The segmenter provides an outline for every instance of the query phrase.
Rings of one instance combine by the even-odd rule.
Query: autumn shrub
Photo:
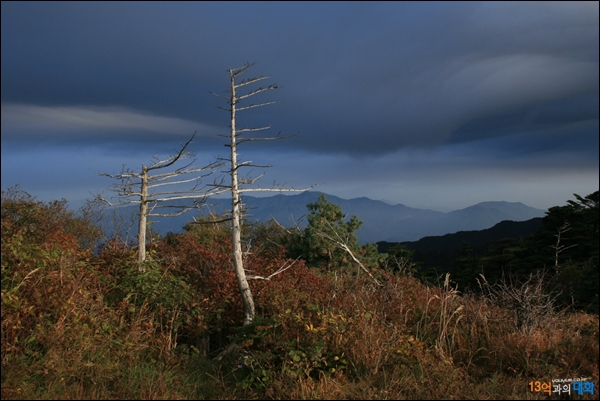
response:
[[[497,357],[491,361],[494,371],[501,371],[510,376],[528,377],[532,378],[539,377],[559,378],[564,377],[584,377],[598,382],[598,317],[593,315],[574,313],[550,320],[546,320],[544,328],[525,333],[512,331],[507,331],[502,335],[495,336],[492,351]]]
[[[190,303],[196,304],[204,322],[205,334],[211,336],[211,346],[213,350],[226,346],[232,328],[241,325],[243,310],[237,282],[231,260],[231,244],[228,238],[218,236],[208,245],[204,242],[206,238],[200,241],[195,237],[197,233],[187,232],[171,238],[169,244],[163,243],[157,247],[157,257],[170,266],[170,273],[180,278],[195,294]],[[310,304],[317,305],[327,302],[326,297],[330,295],[324,279],[304,266],[304,262],[299,260],[294,261],[285,258],[285,249],[280,246],[267,250],[256,240],[255,245],[266,252],[245,253],[245,266],[255,298],[258,314],[265,316],[272,316],[282,310],[290,309],[295,310],[304,308]],[[283,273],[275,275],[271,280],[258,279],[258,277],[266,278],[282,267],[289,267]]]
[[[26,230],[28,240],[37,243],[44,240],[45,236],[49,235],[59,229],[63,232],[74,236],[82,249],[93,249],[104,235],[103,229],[100,221],[102,217],[101,206],[93,202],[88,202],[77,211],[70,210],[65,199],[46,202],[36,201],[34,197],[19,188],[19,185],[1,192],[2,206],[2,220],[7,224],[6,229],[11,231],[20,230]]]
[[[238,380],[238,387],[248,394],[267,394],[274,391],[297,393],[297,383],[321,382],[334,383],[345,380],[346,384],[363,380],[379,382],[392,373],[420,371],[420,355],[425,355],[423,344],[412,335],[407,324],[413,317],[408,306],[419,288],[400,288],[401,283],[419,285],[416,280],[406,277],[391,277],[389,286],[384,290],[375,287],[369,277],[356,279],[352,273],[347,275],[334,273],[326,278],[298,261],[298,265],[267,281],[253,281],[253,287],[261,314],[253,324],[233,333],[230,340],[238,342],[240,351],[230,363]],[[280,262],[253,259],[255,272],[267,276],[286,261],[282,250]]]
[[[168,336],[160,332],[160,322],[148,306],[137,307],[126,298],[119,298],[119,282],[115,280],[119,265],[125,268],[129,266],[128,250],[108,242],[102,256],[93,256],[89,249],[82,249],[81,242],[74,234],[67,232],[69,215],[62,210],[66,204],[37,202],[31,197],[24,193],[2,198],[2,362],[2,398],[79,398],[139,397],[137,390],[144,392],[154,384],[148,375],[135,386],[131,381],[125,386],[130,369],[140,369],[149,374],[148,364],[156,364]],[[157,380],[165,380],[159,364],[152,368]],[[103,256],[108,258],[110,265],[99,263]]]
[[[563,311],[537,316],[535,326],[527,330],[521,330],[517,322],[515,311],[500,305],[487,297],[470,293],[463,295],[456,299],[461,308],[460,319],[455,319],[453,324],[449,325],[454,347],[448,349],[449,362],[458,368],[464,369],[473,382],[482,383],[493,379],[508,382],[521,380],[525,378],[532,380],[575,377],[585,377],[597,381],[598,351],[598,316]],[[439,321],[434,320],[418,326],[434,333],[440,328]],[[500,394],[506,394],[499,385],[495,390]]]
[[[183,228],[184,232],[187,233],[189,238],[193,238],[197,243],[209,246],[216,242],[227,240],[231,241],[231,230],[229,226],[228,216],[211,213],[205,216],[203,215],[197,215],[194,220],[184,225]],[[243,232],[247,233],[248,229],[247,225],[244,225]]]
[[[49,316],[55,320],[65,314],[65,300],[77,296],[80,285],[87,279],[85,272],[85,259],[89,256],[89,252],[80,250],[75,237],[65,232],[59,217],[64,215],[65,204],[61,202],[52,202],[48,204],[36,202],[34,198],[23,192],[5,194],[3,191],[2,198],[2,334],[2,354],[3,362],[26,338],[33,344],[36,325],[39,319]]]
[[[263,305],[276,300],[277,308],[262,315],[253,325],[245,327],[230,338],[240,344],[239,351],[228,363],[233,370],[240,396],[244,397],[277,394],[293,398],[358,398],[362,399],[443,397],[449,391],[459,394],[467,394],[460,383],[465,380],[466,370],[456,366],[432,345],[415,337],[415,322],[419,314],[414,312],[415,303],[426,305],[427,297],[421,296],[426,288],[416,280],[409,277],[390,277],[384,289],[374,285],[371,279],[365,276],[357,279],[352,275],[333,275],[334,279],[317,275],[313,281],[314,270],[303,267],[257,286],[257,297]],[[296,280],[300,285],[305,280],[310,283],[314,301],[303,304],[295,291],[284,291],[288,286],[278,287],[288,280]]]
[[[240,327],[242,315],[237,315],[235,325],[228,330],[228,341],[239,345],[237,353],[233,353],[227,362],[234,370],[238,389],[245,394],[249,392],[265,392],[281,383],[303,376],[317,376],[321,373],[331,373],[337,369],[343,370],[345,366],[343,356],[320,330],[315,328],[314,324],[320,325],[325,319],[320,305],[327,303],[331,294],[329,290],[329,282],[311,270],[306,268],[303,261],[295,261],[285,258],[285,251],[282,247],[278,252],[278,257],[268,258],[255,254],[249,254],[246,258],[246,266],[249,276],[255,277],[251,282],[257,308],[257,316],[251,325]],[[266,278],[283,267],[290,267],[267,280],[256,277]],[[209,273],[207,283],[212,286],[218,283]],[[230,292],[238,299],[239,295],[237,287]]]
[[[243,310],[231,259],[231,243],[225,226],[188,230],[182,234],[172,234],[149,246],[145,272],[139,272],[136,248],[116,235],[91,252],[69,226],[70,214],[61,212],[62,203],[41,203],[28,196],[13,194],[2,198],[2,398],[205,398],[380,399],[499,398],[503,399],[542,398],[540,394],[527,393],[527,381],[582,376],[598,382],[598,315],[559,312],[536,315],[536,323],[521,331],[515,310],[489,296],[459,293],[448,275],[439,286],[426,286],[401,269],[384,270],[368,265],[378,281],[353,267],[320,270],[300,259],[288,259],[286,250],[275,240],[279,227],[267,226],[248,231],[244,259],[258,314],[252,324],[243,326]],[[517,287],[528,292],[536,288]]]
[[[232,269],[230,252],[231,244],[227,238],[219,237],[208,245],[195,237],[194,233],[187,232],[173,237],[168,244],[164,242],[157,245],[156,255],[169,270],[169,274],[181,282],[178,286],[185,286],[188,297],[187,305],[183,302],[180,307],[184,320],[180,330],[181,343],[198,348],[204,355],[211,350],[216,350],[226,345],[229,328],[240,324],[242,317],[242,306],[235,274]],[[209,346],[206,341],[211,341]]]
[[[112,379],[105,369],[107,365],[97,363],[103,358],[109,341],[102,331],[116,326],[119,317],[107,310],[103,302],[104,288],[93,266],[88,263],[89,251],[80,250],[77,239],[71,234],[65,233],[61,224],[55,218],[60,214],[60,205],[56,203],[45,204],[24,198],[17,200],[2,198],[2,364],[3,384],[21,379],[23,386],[30,385],[38,391],[60,385],[81,388],[92,385],[95,380]],[[125,352],[122,357],[129,357],[130,352]]]

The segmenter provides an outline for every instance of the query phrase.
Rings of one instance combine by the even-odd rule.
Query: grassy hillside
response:
[[[88,207],[75,214],[67,209],[64,201],[44,203],[15,190],[2,193],[2,355],[2,399],[283,399],[447,399],[547,399],[546,393],[530,391],[530,382],[550,382],[554,379],[585,378],[596,383],[595,395],[574,396],[583,399],[597,399],[598,371],[598,315],[553,309],[550,296],[535,276],[526,285],[488,286],[488,292],[477,296],[456,291],[449,275],[438,286],[424,285],[412,276],[383,269],[372,263],[368,267],[380,285],[347,261],[308,265],[301,259],[289,259],[281,243],[286,234],[279,226],[266,224],[249,229],[245,236],[253,244],[245,265],[253,274],[266,276],[287,263],[294,266],[270,280],[251,281],[259,316],[252,325],[241,327],[242,307],[231,263],[228,227],[221,223],[190,226],[184,233],[153,239],[145,272],[139,272],[135,246],[117,237],[104,239],[93,208]],[[510,290],[527,301],[515,306],[501,291]]]

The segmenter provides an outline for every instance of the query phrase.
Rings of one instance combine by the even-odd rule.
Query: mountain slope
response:
[[[425,209],[411,208],[401,204],[393,205],[367,198],[344,199],[326,194],[329,201],[340,206],[348,216],[356,215],[364,223],[357,233],[360,243],[383,241],[393,242],[415,241],[423,237],[441,235],[469,230],[481,230],[489,228],[503,220],[521,221],[544,216],[544,211],[527,206],[521,203],[501,202],[484,202],[467,208],[446,213]],[[294,195],[279,195],[259,198],[248,196],[243,197],[248,213],[249,221],[267,221],[273,217],[283,225],[291,226],[298,221],[302,227],[306,224],[307,204],[317,201],[321,193],[314,191],[307,191]],[[169,231],[180,232],[183,225],[192,219],[192,213],[175,218],[155,218],[152,228],[164,235]],[[211,199],[211,210],[219,214],[230,209],[229,199]]]
[[[542,218],[537,217],[529,220],[519,222],[506,220],[496,224],[490,228],[482,230],[461,231],[454,233],[446,234],[442,236],[430,236],[422,238],[417,241],[400,242],[400,244],[405,246],[410,249],[424,253],[434,251],[446,251],[461,248],[463,243],[467,243],[471,246],[475,247],[483,245],[490,241],[496,241],[506,238],[514,238],[525,237],[536,233],[542,224]],[[377,243],[378,247],[380,253],[385,253],[392,247],[399,243],[393,242],[387,242],[383,241]]]

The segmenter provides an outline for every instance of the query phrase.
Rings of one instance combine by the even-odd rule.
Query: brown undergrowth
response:
[[[200,238],[188,233],[165,238],[151,247],[146,272],[138,273],[135,249],[114,237],[93,253],[84,247],[76,234],[63,228],[71,217],[58,205],[48,205],[23,197],[2,198],[2,399],[60,398],[65,399],[247,399],[251,398],[292,399],[535,399],[548,398],[542,393],[529,392],[528,382],[581,377],[596,382],[596,394],[577,398],[597,398],[598,368],[598,315],[553,311],[537,316],[530,330],[520,330],[516,312],[485,296],[459,293],[448,275],[439,286],[426,286],[414,278],[377,271],[380,287],[370,277],[350,272],[309,268],[299,259],[291,268],[269,280],[252,280],[258,315],[253,325],[241,327],[241,305],[229,256],[230,246],[226,238]],[[257,252],[246,256],[247,267],[254,275],[266,277],[288,261],[281,247],[256,244]],[[237,351],[216,362],[215,355],[234,342]]]

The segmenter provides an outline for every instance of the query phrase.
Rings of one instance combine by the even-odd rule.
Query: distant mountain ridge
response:
[[[524,221],[502,221],[487,229],[481,230],[462,231],[446,234],[442,236],[430,236],[424,237],[416,241],[396,242],[390,242],[382,241],[377,243],[379,252],[382,253],[387,253],[389,249],[398,244],[403,245],[410,249],[424,253],[446,251],[460,249],[465,242],[473,247],[481,246],[491,241],[497,241],[506,238],[513,238],[526,237],[536,233],[542,225],[542,217],[537,217],[532,219]]]
[[[325,194],[329,201],[340,206],[348,216],[355,215],[364,223],[357,232],[360,243],[373,243],[381,241],[396,242],[415,241],[428,236],[436,236],[463,231],[487,229],[504,220],[521,221],[544,216],[545,211],[527,206],[518,202],[484,202],[462,209],[446,213],[425,209],[412,208],[401,204],[393,205],[364,197],[351,199],[343,199],[336,196]],[[307,191],[294,195],[278,195],[260,198],[248,196],[243,197],[250,221],[267,221],[273,217],[284,226],[292,226],[294,220],[304,226],[308,212],[306,205],[317,201],[321,193],[316,191]],[[183,225],[192,220],[193,212],[178,217],[164,218],[154,218],[153,229],[162,234],[169,232],[181,232]],[[219,214],[230,209],[230,199],[210,199],[211,210]]]

